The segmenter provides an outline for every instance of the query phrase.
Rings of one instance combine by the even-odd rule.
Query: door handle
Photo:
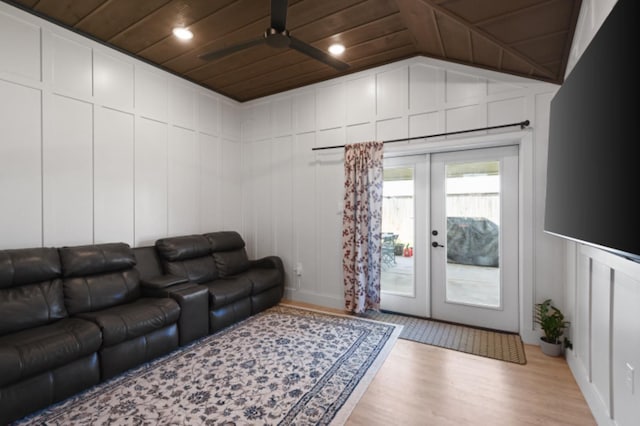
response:
[[[439,244],[439,243],[435,241],[431,243],[432,247],[436,248],[439,247],[444,247],[444,245]]]

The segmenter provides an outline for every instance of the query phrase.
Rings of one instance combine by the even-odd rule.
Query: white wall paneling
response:
[[[220,143],[218,138],[204,134],[199,134],[200,170],[201,193],[200,194],[201,212],[200,216],[201,228],[204,232],[212,232],[221,229],[222,219],[220,187],[221,175],[221,164]]]
[[[272,251],[272,246],[268,244],[264,249],[264,255],[275,254],[282,257],[287,279],[286,286],[290,285],[290,278],[293,273],[294,238],[293,215],[293,136],[276,138],[271,145],[271,169],[273,170],[272,193],[273,237],[274,251]]]
[[[195,122],[197,117],[195,113],[195,89],[189,84],[185,84],[176,79],[172,79],[170,85],[170,100],[169,104],[171,121],[173,125],[188,129],[195,129]]]
[[[292,99],[289,97],[281,99],[277,99],[272,102],[271,110],[273,115],[273,132],[274,136],[290,135],[292,131],[293,120]]]
[[[289,263],[302,266],[302,271],[289,282],[293,290],[300,290],[307,293],[311,300],[317,295],[317,273],[321,267],[318,262],[320,257],[316,247],[318,228],[318,213],[317,204],[316,155],[312,150],[315,145],[315,133],[304,133],[295,136],[293,147],[293,216],[294,238],[294,256]],[[289,297],[301,297],[288,294]]]
[[[271,127],[272,123],[271,119],[271,104],[266,102],[254,105],[250,108],[245,109],[242,124],[243,140],[251,141],[256,140],[262,140],[271,138]]]
[[[241,169],[242,149],[240,142],[224,139],[222,141],[221,193],[220,202],[222,206],[222,217],[221,230],[233,230],[241,232],[243,223],[242,188],[242,182],[243,178]]]
[[[317,188],[318,229],[320,230],[316,243],[318,253],[322,255],[319,259],[320,268],[317,274],[319,295],[329,298],[334,298],[341,302],[344,292],[342,266],[342,219],[344,188],[344,166],[342,150],[328,151],[321,151],[317,158],[318,166],[316,173],[318,181],[323,183]],[[325,262],[325,255],[334,252],[334,256],[338,261]]]
[[[272,209],[272,195],[273,189],[272,178],[272,141],[261,141],[252,143],[251,150],[252,166],[250,172],[250,176],[245,176],[252,181],[252,191],[250,196],[255,206],[251,211],[245,213],[254,217],[252,222],[255,224],[253,236],[254,250],[254,256],[259,258],[274,253],[273,227],[275,222]]]
[[[135,70],[135,102],[136,112],[144,117],[153,119],[158,121],[167,122],[169,97],[168,92],[168,77],[164,74],[140,65],[136,65]]]
[[[315,131],[316,127],[315,120],[316,115],[315,100],[315,91],[306,91],[308,92],[295,93],[292,97],[295,133],[299,133]]]
[[[316,145],[318,147],[322,147],[342,145],[346,143],[346,135],[345,128],[341,127],[332,129],[324,130],[317,132]]]
[[[447,70],[446,75],[445,96],[446,102],[465,101],[472,101],[484,97],[487,93],[487,79],[474,76],[473,75],[463,74]]]
[[[445,70],[420,64],[414,64],[409,67],[409,86],[411,89],[409,93],[409,106],[412,112],[429,111],[436,111],[444,102],[444,93],[445,87],[444,82]]]
[[[445,112],[445,120],[446,132],[453,132],[477,128],[485,127],[487,122],[486,117],[486,105],[477,104],[475,105],[464,106],[447,109]],[[484,132],[478,132],[478,134],[482,134]],[[457,136],[449,136],[453,138]]]
[[[382,120],[376,121],[376,139],[381,141],[388,140],[403,138],[408,136],[408,120],[404,117],[391,119]]]
[[[630,269],[627,273],[620,270],[615,272],[614,281],[614,298],[612,304],[615,308],[612,318],[613,323],[611,327],[613,331],[612,342],[612,399],[614,410],[614,418],[619,425],[632,425],[640,419],[640,323],[637,319],[637,314],[640,303],[640,271]],[[633,368],[633,374],[630,376],[629,367]]]
[[[93,81],[94,87],[94,95],[97,101],[105,105],[116,108],[123,108],[129,110],[133,108],[134,94],[134,64],[97,51],[94,56],[94,77]]]
[[[533,261],[537,284],[535,288],[535,301],[542,301],[550,297],[559,306],[565,307],[564,289],[565,265],[565,244],[556,237],[544,233],[544,215],[546,192],[546,170],[534,173],[533,196],[534,201],[533,231],[539,236],[536,241],[540,250]],[[549,126],[549,112],[548,108],[554,93],[542,93],[536,95],[533,100],[535,104],[533,108],[535,113],[533,117],[528,117],[539,131],[534,133],[534,141],[533,162],[537,165],[547,164],[547,138]],[[555,265],[555,268],[548,268],[547,265]]]
[[[376,110],[376,106],[375,102],[376,98],[376,85],[374,76],[367,76],[355,79],[346,82],[346,124],[350,125],[357,124],[368,123],[374,121]]]
[[[169,236],[185,235],[198,233],[200,225],[200,206],[199,202],[200,188],[200,163],[198,145],[195,132],[178,127],[171,127],[169,132],[168,155],[168,232]]]
[[[86,98],[91,97],[93,92],[92,65],[92,49],[86,45],[56,34],[52,34],[50,39],[51,53],[52,58],[49,69],[51,74],[51,80],[54,90],[59,93]]]
[[[373,141],[375,138],[375,123],[365,123],[363,124],[353,125],[346,127],[346,143],[356,143],[366,141]]]
[[[149,65],[4,3],[0,3],[0,129],[3,136],[0,142],[0,195],[9,205],[3,205],[4,219],[0,229],[0,249],[45,245],[50,246],[122,241],[135,245],[148,245],[169,234],[216,231],[225,226],[241,230],[241,189],[240,120],[241,110],[237,102]],[[224,147],[221,141],[223,132],[227,136]]]
[[[201,92],[198,96],[198,123],[200,132],[210,135],[218,135],[220,126],[219,107],[219,101],[216,97],[206,93]]]
[[[598,390],[603,403],[608,410],[611,411],[609,382],[610,370],[610,356],[609,352],[610,344],[611,309],[611,271],[609,267],[596,259],[592,259],[591,276],[590,275],[591,287],[591,329],[590,344],[591,374],[592,382]]]
[[[105,108],[95,108],[94,175],[94,242],[101,243],[118,241],[134,245],[134,117],[130,114]]]
[[[527,119],[525,115],[525,99],[522,97],[515,97],[517,98],[487,102],[487,126],[493,126],[519,122]],[[492,132],[497,132],[500,130],[495,130]]]
[[[41,156],[41,94],[40,90],[0,81],[0,199],[2,199],[2,221],[0,221],[0,241],[8,248],[15,248],[37,246],[42,244]]]
[[[414,137],[439,134],[444,132],[444,125],[443,114],[437,111],[435,112],[418,114],[409,116],[409,137]],[[429,139],[431,140],[441,140],[445,137]]]
[[[408,109],[408,67],[399,67],[386,71],[382,71],[376,74],[376,111],[378,120],[405,116]]]
[[[316,97],[316,111],[321,112],[316,114],[316,122],[319,130],[329,129],[339,127],[344,125],[346,117],[345,88],[343,83],[318,87]]]
[[[241,138],[241,125],[242,123],[240,107],[234,102],[225,100],[221,102],[221,134],[225,139],[230,140],[239,141]]]
[[[136,122],[135,153],[135,242],[137,246],[152,245],[156,239],[167,236],[168,230],[168,124],[139,117]]]
[[[6,73],[36,81],[41,81],[41,59],[40,55],[41,43],[40,27],[10,14],[0,11],[0,53],[0,73]]]
[[[567,312],[572,322],[571,331],[573,350],[567,351],[567,359],[573,373],[599,425],[635,426],[640,416],[640,400],[638,366],[640,362],[640,324],[636,318],[640,301],[640,264],[622,258],[584,245],[578,245],[576,251],[576,280],[573,293],[569,296],[575,298],[575,312]]]
[[[44,110],[45,114],[43,149],[43,245],[48,246],[76,245],[93,241],[93,106],[88,103],[57,95],[52,95],[45,98]]]

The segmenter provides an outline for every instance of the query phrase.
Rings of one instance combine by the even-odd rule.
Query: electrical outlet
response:
[[[630,363],[626,363],[625,377],[625,381],[627,386],[629,390],[632,395],[634,394],[634,368]]]
[[[299,262],[298,262],[294,270],[297,276],[302,276],[303,270],[302,264]]]

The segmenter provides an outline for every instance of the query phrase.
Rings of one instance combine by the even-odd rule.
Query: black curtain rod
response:
[[[419,139],[425,139],[429,138],[438,137],[481,131],[491,130],[509,127],[519,126],[522,130],[530,124],[529,119],[524,121],[515,123],[478,128],[473,129],[449,132],[429,135],[406,138],[387,140],[383,141],[383,143],[391,143],[407,141]],[[335,145],[337,146],[318,147],[312,148],[313,151],[318,150],[333,149],[340,148],[344,148],[345,145]]]

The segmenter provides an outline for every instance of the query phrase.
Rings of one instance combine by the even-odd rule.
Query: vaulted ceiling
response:
[[[276,49],[263,43],[209,62],[198,57],[204,53],[256,39],[270,26],[271,0],[2,0],[23,9],[239,101],[246,101],[402,59],[420,55],[555,83],[562,83],[582,0],[289,0],[286,25],[291,35],[324,51],[334,42],[342,43],[347,49],[339,58],[350,66],[346,71],[340,71],[293,49]],[[190,41],[180,41],[171,34],[175,26],[188,27],[195,35]]]

